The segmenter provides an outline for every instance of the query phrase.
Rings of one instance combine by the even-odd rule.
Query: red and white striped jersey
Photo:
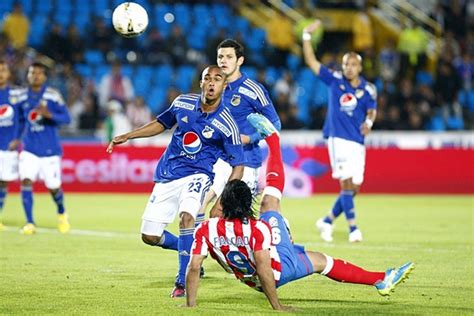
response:
[[[261,285],[257,273],[254,252],[266,249],[270,249],[271,263],[271,267],[273,271],[275,282],[280,281],[281,269],[280,258],[276,248],[272,242],[271,228],[265,221],[250,219],[243,222],[237,219],[231,220],[227,220],[220,218],[211,218],[196,228],[192,248],[192,255],[202,255],[206,256],[210,253],[213,258],[228,272],[234,274],[240,281],[257,290],[262,291]]]

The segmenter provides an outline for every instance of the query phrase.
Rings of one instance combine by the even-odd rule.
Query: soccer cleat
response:
[[[70,230],[70,223],[69,223],[67,214],[59,214],[58,217],[58,229],[60,233],[65,234],[69,232]]]
[[[361,242],[363,238],[362,239],[362,234],[360,230],[358,229],[357,229],[350,233],[349,234],[349,239],[348,237],[349,242],[353,243],[357,242]]]
[[[184,285],[180,283],[175,283],[175,286],[172,291],[170,296],[172,297],[170,298],[178,298],[185,297],[186,295],[186,293]]]
[[[256,129],[259,134],[265,137],[267,137],[273,134],[278,132],[277,130],[271,122],[264,116],[258,113],[252,113],[247,116],[247,121]]]
[[[21,234],[26,235],[31,235],[35,233],[36,232],[36,228],[34,224],[32,223],[28,223],[20,230]]]
[[[205,271],[203,266],[201,266],[200,271],[200,279],[203,279],[205,276]]]
[[[316,227],[319,229],[321,238],[326,242],[332,242],[333,240],[333,235],[332,237],[333,229],[333,225],[326,222],[325,222],[323,218],[320,218],[316,223]]]
[[[385,274],[384,280],[379,282],[375,284],[376,289],[378,290],[379,294],[383,296],[387,296],[391,294],[394,290],[396,286],[404,281],[408,276],[414,268],[414,264],[411,262],[409,262],[398,268],[392,268],[387,270]]]

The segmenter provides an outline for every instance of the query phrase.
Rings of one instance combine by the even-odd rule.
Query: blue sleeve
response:
[[[368,82],[365,88],[369,95],[369,97],[367,103],[367,110],[374,109],[378,108],[377,107],[377,91],[375,85],[372,84]]]
[[[257,112],[263,115],[274,125],[277,130],[281,131],[281,122],[274,106],[270,98],[267,90],[261,85],[261,89],[265,97],[264,99],[257,98],[255,105]],[[250,139],[250,143],[257,143],[264,138],[264,137],[257,132],[253,133],[254,134],[249,135]],[[264,104],[261,101],[263,100]]]
[[[231,124],[227,125],[227,129],[231,132],[227,134],[222,133],[224,139],[223,144],[224,150],[226,154],[226,161],[233,167],[240,165],[243,165],[244,161],[244,157],[243,148],[241,141],[241,137],[238,129],[237,128],[237,124],[232,120]]]
[[[64,124],[68,124],[72,121],[71,120],[67,107],[63,104],[57,102],[49,101],[47,102],[48,110],[51,112],[52,116],[51,120],[55,122],[55,123],[59,125]]]
[[[176,124],[176,119],[173,105],[171,105],[171,106],[156,117],[157,121],[162,124],[165,128],[170,129]]]
[[[328,86],[332,84],[332,82],[336,80],[336,78],[334,72],[330,71],[326,66],[322,65],[321,64],[320,70],[319,77],[322,81],[328,85]]]

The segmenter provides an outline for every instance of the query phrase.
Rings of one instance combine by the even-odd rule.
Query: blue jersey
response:
[[[364,136],[360,133],[360,128],[366,118],[367,111],[371,109],[376,109],[377,106],[376,101],[377,96],[375,86],[361,77],[359,86],[353,88],[347,79],[343,76],[341,72],[332,72],[326,66],[321,65],[319,77],[328,85],[330,90],[328,104],[328,110],[323,129],[323,134],[325,138],[332,137],[336,137],[364,144]]]
[[[58,132],[58,127],[62,124],[68,124],[71,120],[66,106],[60,93],[51,87],[44,86],[37,92],[28,89],[28,98],[22,107],[22,115],[25,121],[25,131],[23,137],[23,149],[34,154],[39,157],[45,157],[49,156],[62,155],[62,149],[60,143]],[[46,106],[52,115],[52,119],[47,119],[38,114],[36,110],[37,106]]]
[[[26,89],[14,88],[8,86],[4,89],[0,89],[0,150],[6,151],[10,142],[15,139],[19,139],[22,130],[20,118],[20,107],[27,97]]]
[[[213,166],[219,157],[226,155],[229,159],[229,163],[233,166],[243,165],[243,151],[238,128],[228,109],[221,103],[215,112],[209,113],[202,112],[200,102],[200,94],[185,94],[177,97],[168,109],[157,116],[157,121],[162,124],[165,128],[170,129],[177,124],[170,143],[157,166],[154,178],[154,182],[168,182],[198,173],[203,173],[214,179]]]
[[[274,107],[267,91],[261,84],[249,78],[244,73],[240,78],[233,82],[228,83],[224,93],[224,103],[229,109],[236,122],[241,134],[250,135],[256,133],[255,128],[248,123],[247,116],[252,113],[259,113],[265,116],[274,124],[277,129],[280,129],[281,123]],[[258,143],[260,139],[250,144],[244,145],[244,165],[249,167],[256,168],[261,166],[262,162],[262,155]],[[227,161],[226,157],[222,158]]]

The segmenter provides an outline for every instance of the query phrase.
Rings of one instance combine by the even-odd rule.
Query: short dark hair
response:
[[[252,194],[250,189],[246,183],[237,179],[235,179],[228,182],[224,188],[221,197],[221,203],[223,210],[223,217],[226,219],[237,219],[244,220],[250,218],[255,219],[255,213],[252,207],[253,199]]]
[[[236,40],[228,38],[228,39],[223,40],[217,47],[217,51],[218,50],[221,48],[234,48],[237,59],[243,56],[244,56],[244,49],[243,45],[236,41]]]
[[[33,62],[30,66],[30,67],[41,68],[46,76],[48,76],[49,72],[49,68],[43,63],[38,61]]]

